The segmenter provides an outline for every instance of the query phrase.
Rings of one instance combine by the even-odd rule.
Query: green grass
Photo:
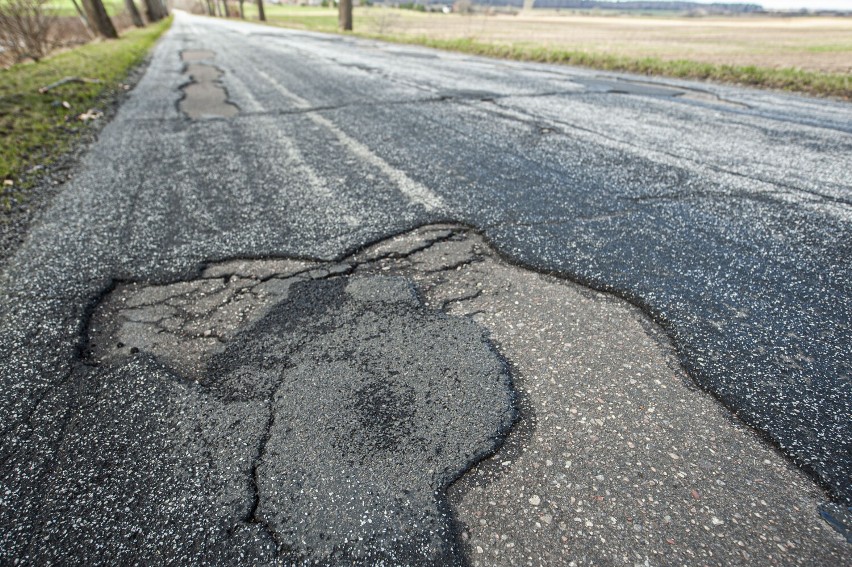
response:
[[[336,9],[321,7],[309,7],[265,4],[265,13],[268,23],[290,28],[332,33],[338,30],[338,17]],[[247,1],[244,5],[244,12],[247,19],[252,20],[257,19],[258,15],[256,5]]]
[[[806,46],[805,50],[812,53],[829,53],[852,52],[852,43],[837,43],[834,44]]]
[[[493,44],[467,39],[433,39],[423,36],[415,37],[360,34],[373,38],[399,43],[414,44],[441,49],[491,57],[525,61],[582,66],[605,70],[690,79],[709,80],[757,87],[779,89],[822,96],[833,96],[852,101],[852,75],[793,69],[776,69],[749,65],[744,66],[704,63],[687,60],[664,60],[652,57],[636,58],[591,52],[562,50],[538,46]]]
[[[89,126],[75,118],[97,104],[98,99],[117,90],[131,68],[142,61],[153,44],[172,22],[170,18],[161,22],[127,32],[118,40],[94,42],[47,58],[37,63],[24,63],[0,71],[0,179],[14,181],[16,192],[26,188],[26,183],[21,184],[21,177],[31,166],[47,164],[69,148],[73,141]],[[97,79],[102,83],[68,83],[40,95],[38,89],[69,76]],[[9,199],[21,195],[12,195],[7,184],[0,191],[5,193],[3,205],[9,206]]]
[[[64,17],[77,16],[78,14],[71,0],[51,0],[49,4],[55,15]],[[125,9],[123,0],[102,0],[109,16],[112,17],[123,12]],[[143,6],[137,1],[136,5],[138,9],[143,10]],[[82,1],[78,0],[78,4],[82,9]]]

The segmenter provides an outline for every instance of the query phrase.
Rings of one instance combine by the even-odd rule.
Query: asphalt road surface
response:
[[[849,563],[849,506],[852,500],[852,111],[848,104],[743,89],[484,59],[369,41],[178,15],[135,91],[7,266],[2,276],[0,402],[0,556],[3,562],[221,562],[359,564],[495,564],[731,562]],[[428,225],[407,249],[386,239]],[[567,432],[572,425],[596,430],[586,438]],[[606,293],[591,295],[566,279]]]

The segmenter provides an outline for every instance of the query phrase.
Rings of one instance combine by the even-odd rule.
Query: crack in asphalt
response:
[[[691,157],[653,147],[648,147],[563,120],[555,120],[542,117],[513,106],[502,105],[496,100],[484,101],[509,111],[513,113],[502,112],[482,106],[474,107],[490,114],[539,129],[546,127],[551,124],[556,124],[589,134],[595,137],[645,151],[688,162],[698,167],[764,184],[789,189],[786,193],[774,191],[760,192],[761,196],[775,193],[784,194],[795,197],[797,193],[810,195],[820,201],[847,206],[852,206],[852,200],[848,200],[800,187],[791,185],[783,181],[763,178],[732,170],[710,163],[701,163]],[[795,205],[782,200],[773,200],[775,202],[787,207]],[[564,134],[555,126],[551,126],[551,131],[555,134]],[[512,113],[524,114],[529,118],[523,118]],[[750,198],[751,194],[738,196],[742,198]]]
[[[257,289],[270,282],[288,283],[346,278],[360,271],[381,270],[380,266],[387,261],[399,262],[427,252],[436,246],[458,240],[469,233],[470,229],[456,226],[448,229],[440,228],[425,231],[423,238],[406,248],[382,249],[383,243],[393,241],[389,238],[365,247],[341,262],[313,262],[300,269],[256,275],[241,274],[239,269],[227,270],[235,262],[252,262],[234,259],[203,266],[199,277],[153,286],[158,290],[155,297],[128,302],[124,309],[126,313],[123,317],[131,325],[145,324],[155,328],[154,334],[179,332],[188,340],[214,340],[226,346],[234,335],[208,329],[200,333],[187,328],[221,310],[242,302],[246,296],[252,296],[256,302],[264,297]],[[251,500],[244,522],[261,527],[276,543],[276,557],[281,558],[293,553],[280,534],[260,511],[261,503],[261,474],[259,470],[265,459],[275,421],[274,403],[283,385],[279,385],[268,393],[264,406],[267,413],[264,429],[259,433],[255,453],[251,460],[248,477]],[[120,352],[138,352],[137,348],[123,341],[94,339],[92,333],[95,328],[102,328],[105,323],[100,314],[88,324],[85,363],[98,366],[108,360],[120,360],[106,354],[108,345],[118,342]],[[203,311],[182,306],[187,300],[188,289],[180,286],[194,282],[209,282],[207,289],[199,295],[203,298],[212,297],[231,290],[222,301],[211,302]],[[456,271],[483,259],[476,254],[423,272],[429,275]],[[472,293],[443,301],[439,308],[446,312],[453,304],[474,300],[483,292],[478,290]],[[178,311],[151,318],[144,311],[161,307]],[[110,293],[120,293],[123,287],[141,285],[130,282],[122,282],[115,285]],[[186,322],[177,328],[167,323],[176,317]],[[294,261],[283,257],[280,261]],[[108,312],[107,317],[117,316]]]
[[[418,289],[427,307],[491,322],[489,327],[502,335],[498,345],[501,353],[518,326],[519,336],[538,336],[540,327],[525,329],[519,321],[527,306],[514,306],[519,311],[503,321],[493,305],[494,288],[503,289],[512,305],[519,291],[501,281],[491,281],[492,264],[500,255],[490,248],[478,248],[479,230],[466,226],[432,225],[418,229],[416,239],[406,235],[381,239],[337,260],[317,261],[280,259],[233,259],[201,265],[195,277],[150,285],[128,282],[119,283],[102,299],[86,327],[91,360],[118,367],[131,342],[123,344],[120,358],[103,357],[104,351],[112,351],[117,338],[104,323],[104,316],[114,317],[123,309],[131,322],[142,320],[153,327],[163,327],[164,318],[153,310],[160,307],[181,308],[187,318],[191,310],[199,318],[221,309],[235,318],[245,304],[271,301],[262,286],[281,290],[290,283],[317,281],[338,281],[375,275],[395,276],[417,274]],[[293,541],[268,498],[273,471],[270,467],[280,455],[280,441],[272,441],[285,424],[277,420],[273,405],[285,383],[263,393],[263,411],[252,424],[245,465],[232,471],[245,488],[239,492],[241,514],[233,520],[262,534],[271,542],[270,561],[301,564],[309,558]],[[478,510],[479,488],[510,482],[516,488],[520,487],[512,471],[523,466],[524,454],[513,441],[506,452],[499,451],[469,472],[475,480],[458,482],[452,490],[452,509],[447,508],[448,517],[459,518],[449,534],[464,549],[468,561],[475,565],[478,558],[477,546],[489,549],[486,536],[490,527],[479,529],[474,511]],[[528,508],[530,495],[551,494],[530,486],[525,494],[521,488],[520,504]],[[552,421],[552,412],[539,405],[533,414],[540,413],[542,428]],[[165,339],[167,347],[186,354],[182,340]],[[229,344],[234,333],[215,329],[210,333]],[[236,321],[238,330],[262,315],[258,312]],[[199,338],[196,329],[185,328],[182,335],[189,341]],[[164,374],[159,380],[184,380],[185,373]],[[546,433],[527,433],[521,436],[530,444]],[[526,362],[512,372],[535,373]],[[512,511],[505,521],[524,516],[524,509]],[[542,278],[527,269],[517,269],[524,277]],[[550,402],[555,394],[546,394],[533,403]],[[225,403],[231,403],[229,394],[214,394]],[[557,552],[560,545],[549,546],[542,554]],[[192,309],[180,307],[187,300],[198,304]],[[200,390],[214,392],[207,383],[200,383]],[[575,467],[586,461],[578,456],[573,458]],[[529,353],[546,361],[552,355]],[[573,355],[568,353],[553,360],[570,360]],[[68,415],[84,412],[82,406],[72,409]],[[171,362],[167,365],[182,369],[187,365]],[[156,346],[153,356],[164,361]],[[536,382],[519,381],[537,389]],[[564,433],[556,430],[556,435],[562,440]],[[150,313],[132,313],[147,308]],[[149,356],[145,347],[139,355]],[[669,361],[661,366],[670,371]],[[518,461],[509,467],[501,463]],[[596,467],[596,459],[587,464]],[[489,525],[497,520],[489,516]],[[185,383],[192,384],[191,374]],[[547,511],[532,510],[539,515]],[[559,286],[573,285],[562,281]],[[332,553],[343,553],[341,547]]]
[[[266,405],[268,415],[264,430],[257,444],[257,450],[252,460],[249,481],[253,494],[253,499],[249,512],[244,521],[246,523],[260,525],[275,543],[275,558],[279,559],[285,546],[280,537],[264,518],[257,512],[261,502],[260,485],[260,479],[258,468],[264,456],[267,444],[271,436],[272,428],[275,422],[274,401],[275,392],[271,392]]]
[[[469,303],[477,305],[481,304],[482,295],[476,296],[476,292],[459,297],[463,300],[454,304],[451,299],[442,301],[437,303],[445,306],[443,307],[464,305],[466,309]],[[492,103],[499,106],[493,97],[489,96],[473,97],[465,99],[463,98],[454,98],[450,96],[445,96],[434,102],[453,101],[460,101],[464,104],[464,100],[471,101],[475,101]],[[373,264],[356,264],[351,265],[347,268],[342,268],[342,272],[334,273],[329,272],[324,278],[328,279],[332,279],[342,274],[347,275],[353,274],[360,269],[363,269]],[[672,196],[663,195],[659,196],[642,196],[632,199],[635,203],[640,203],[644,201],[648,201],[652,202],[657,199],[662,200],[671,199]],[[699,196],[700,192],[686,192],[677,194],[672,198],[677,199],[687,199]],[[534,226],[548,224],[563,224],[576,220],[572,218],[571,219],[563,220],[556,222],[552,221],[548,221],[541,223],[528,223],[527,226]],[[255,471],[250,475],[256,483],[259,479],[255,473],[257,473],[256,467],[260,464],[259,458],[260,452],[258,454],[258,460],[252,460],[252,467]],[[225,344],[225,335],[218,333],[214,335],[211,330],[210,338],[215,339],[220,345]],[[251,300],[255,301],[259,299],[259,295],[251,291],[246,293],[251,296]],[[153,322],[155,326],[161,326],[165,324],[166,319],[159,319]],[[85,359],[80,362],[80,369],[92,363],[90,360]],[[614,215],[596,215],[598,216],[586,218],[600,218],[605,219],[614,217]],[[39,403],[39,408],[49,396],[46,392]],[[673,154],[667,154],[663,153],[663,155],[667,155],[676,159],[686,159]],[[467,267],[473,265],[473,261],[468,263],[463,263],[458,267]],[[767,192],[767,194],[773,194],[784,195],[790,193],[778,192]],[[75,320],[77,317],[67,317],[63,323]],[[190,339],[204,338],[196,335],[186,335]],[[549,129],[563,135],[563,131],[557,128]],[[27,415],[28,425],[31,421],[32,413]],[[63,378],[65,382],[69,381],[72,377],[70,375]],[[543,124],[537,124],[538,128],[543,131]],[[276,278],[271,276],[265,281],[271,281]],[[476,313],[483,313],[483,310],[477,308]],[[588,131],[597,136],[601,136],[599,133]],[[391,271],[394,269],[391,265],[386,267]],[[304,273],[306,274],[311,270],[305,268]],[[239,250],[238,246],[228,250]],[[69,301],[69,297],[58,297]],[[439,269],[435,273],[440,274],[443,270]],[[386,256],[386,260],[392,259],[392,256]],[[89,404],[84,404],[79,407],[88,407]],[[452,242],[452,238],[448,238],[446,242]],[[616,141],[620,144],[627,144],[622,141]],[[646,312],[650,313],[649,309],[643,308]],[[49,386],[52,388],[56,386],[54,383]],[[501,226],[510,226],[512,225],[501,224]],[[629,210],[623,214],[630,214]],[[51,375],[50,378],[54,378],[57,376]],[[750,177],[746,178],[760,181]],[[837,203],[842,206],[845,203]],[[516,226],[522,226],[519,222]],[[276,424],[273,419],[272,425]],[[46,293],[44,297],[50,296]],[[491,225],[492,228],[498,225]],[[16,344],[21,344],[19,340]],[[711,192],[708,194],[716,195]],[[633,147],[642,147],[637,145]],[[258,428],[259,431],[264,428]],[[21,415],[16,413],[15,416]],[[407,255],[403,258],[407,259]],[[271,430],[267,427],[267,431]],[[409,104],[407,103],[399,103],[402,104]],[[63,434],[66,432],[63,429]],[[795,191],[801,191],[797,189]],[[822,195],[818,193],[816,195]],[[12,297],[11,295],[6,297]],[[56,374],[60,374],[58,371]],[[576,128],[576,126],[571,127]]]
[[[446,299],[441,304],[440,309],[445,311],[448,310],[451,305],[475,300],[482,295],[483,291],[480,289],[470,294],[458,297]],[[470,265],[473,262],[464,262],[458,267]],[[436,272],[426,272],[427,274]]]

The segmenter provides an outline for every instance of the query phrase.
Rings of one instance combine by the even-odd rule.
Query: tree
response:
[[[79,3],[75,0],[71,0],[77,13],[84,25],[86,29],[90,36],[94,37],[95,33],[92,26]]]
[[[146,16],[149,22],[155,22],[163,19],[166,15],[164,8],[160,0],[144,0]]]
[[[339,0],[339,28],[345,31],[351,31],[353,28],[353,9],[352,0]]]
[[[49,9],[48,0],[1,0],[0,5],[0,52],[4,51],[11,55],[16,62],[29,58],[37,61],[46,55],[52,47],[50,39],[52,29],[55,23],[55,19]]]
[[[135,26],[140,28],[145,26],[144,22],[133,0],[125,0],[125,6],[131,17],[131,19],[134,25]]]
[[[266,21],[266,18],[264,10],[263,0],[257,0],[257,3],[259,18],[260,21]]]
[[[102,0],[81,0],[88,19],[90,23],[100,36],[110,39],[117,39],[118,35],[115,28],[104,7]]]

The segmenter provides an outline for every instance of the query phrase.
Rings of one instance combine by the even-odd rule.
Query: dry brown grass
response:
[[[802,17],[791,18],[773,17],[677,18],[626,16],[599,17],[545,13],[529,15],[458,15],[426,14],[394,10],[397,17],[386,33],[402,36],[424,36],[434,39],[454,39],[467,38],[488,43],[539,46],[572,51],[585,51],[637,58],[654,57],[665,60],[685,59],[705,63],[776,68],[797,68],[805,70],[844,73],[852,73],[852,18]],[[355,15],[360,17],[362,31],[380,17],[383,9],[362,9]]]

